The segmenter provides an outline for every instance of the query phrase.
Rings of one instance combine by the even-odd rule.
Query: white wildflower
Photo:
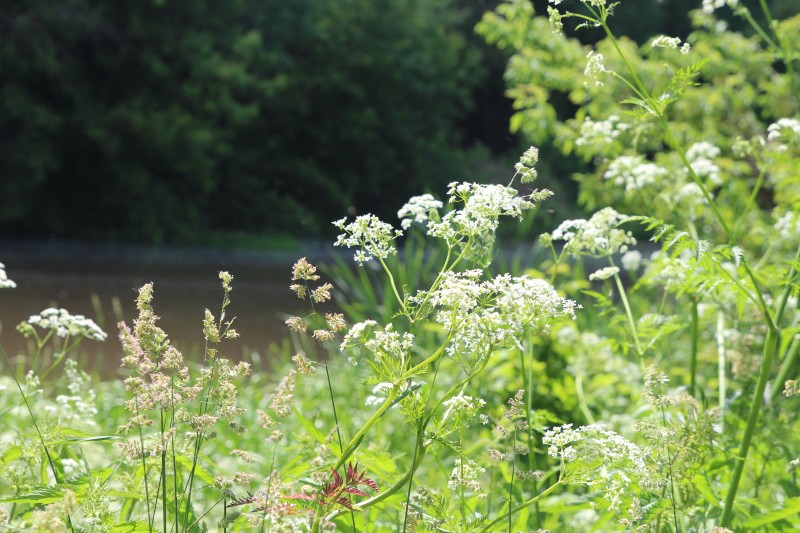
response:
[[[632,250],[627,252],[622,256],[621,261],[622,266],[626,271],[633,272],[638,271],[642,263],[642,254],[637,250]]]
[[[722,153],[719,148],[708,142],[694,143],[687,151],[686,156],[691,164],[691,166],[697,176],[701,178],[708,178],[714,185],[718,185],[722,183],[719,174],[720,168],[712,161]]]
[[[654,48],[669,48],[675,50],[677,50],[681,43],[681,39],[677,37],[671,37],[664,35],[660,35],[653,39],[650,45]]]
[[[588,61],[584,71],[584,74],[587,79],[593,81],[595,86],[603,86],[604,84],[600,79],[601,74],[608,72],[603,62],[604,58],[603,54],[595,52],[594,50],[590,50],[586,57]]]
[[[49,308],[44,310],[39,314],[30,316],[28,320],[18,324],[17,329],[26,337],[33,333],[33,326],[37,326],[47,330],[53,330],[56,335],[63,338],[68,336],[75,337],[84,337],[92,340],[101,341],[107,339],[107,334],[92,320],[82,315],[72,315],[65,309],[59,309]]]
[[[5,288],[16,288],[16,283],[12,280],[8,279],[5,269],[4,263],[0,263],[0,289]]]
[[[469,271],[462,273],[447,273],[438,289],[430,294],[430,303],[441,310],[434,318],[447,330],[453,332],[454,337],[447,349],[449,355],[479,354],[488,355],[486,351],[500,345],[520,345],[520,340],[526,329],[532,327],[547,329],[553,318],[563,316],[574,318],[576,305],[574,301],[560,297],[550,284],[543,280],[526,276],[512,277],[508,274],[501,275],[491,280],[477,281],[481,271]]]
[[[574,429],[571,423],[545,430],[542,441],[550,456],[560,460],[562,465],[562,473],[567,481],[603,487],[610,509],[618,509],[626,487],[632,482],[629,474],[641,478],[648,476],[643,450],[623,437],[601,425],[595,424]],[[578,468],[570,469],[572,463],[578,464]]]
[[[401,226],[403,230],[407,230],[411,226],[413,222],[423,223],[431,218],[431,214],[443,207],[443,203],[429,194],[412,197],[398,212],[398,218],[402,219]]]
[[[690,43],[686,42],[684,42],[680,48],[679,51],[682,55],[687,55],[691,52],[691,47]]]
[[[448,487],[452,490],[457,490],[462,487],[474,492],[480,492],[483,488],[481,484],[478,480],[479,476],[485,473],[485,469],[473,461],[468,459],[464,461],[460,458],[457,458],[448,483]]]
[[[739,0],[703,0],[702,7],[703,11],[709,14],[713,13],[714,11],[723,7],[727,4],[732,10],[739,6]]]
[[[794,139],[800,138],[800,120],[792,118],[781,118],[776,122],[769,125],[767,130],[768,132],[767,138],[769,141],[784,142]]]
[[[581,125],[580,136],[575,142],[577,146],[593,145],[604,146],[614,141],[625,131],[629,129],[629,124],[620,121],[619,115],[611,115],[605,120],[595,121],[590,117],[585,117],[583,124]]]
[[[466,395],[458,395],[443,402],[442,404],[446,411],[442,418],[445,420],[452,416],[454,420],[462,422],[465,426],[469,426],[469,420],[477,415],[477,411],[487,404],[483,399],[473,397]]]
[[[390,225],[382,221],[374,215],[369,214],[357,217],[352,223],[346,224],[346,218],[333,222],[334,226],[345,232],[337,237],[334,246],[343,246],[360,248],[353,257],[360,265],[374,257],[384,259],[397,251],[393,243],[394,239],[402,235],[401,230],[396,230]]]
[[[643,156],[630,156],[626,155],[618,158],[611,162],[607,170],[603,175],[604,179],[612,181],[615,185],[624,186],[626,192],[636,191],[650,185],[654,185],[667,176],[668,172],[666,169],[655,164],[647,162]]]
[[[791,211],[788,211],[777,219],[774,226],[776,231],[781,238],[785,240],[795,239],[800,233],[800,216],[797,212]]]
[[[619,228],[618,226],[628,220],[627,216],[619,213],[612,208],[608,207],[597,212],[588,220],[581,219],[565,221],[554,230],[551,236],[553,240],[561,240],[566,241],[565,250],[575,257],[583,255],[599,257],[611,255],[618,252],[625,253],[630,245],[635,245],[636,241],[631,232]]]
[[[600,281],[609,279],[619,273],[620,269],[614,266],[610,266],[608,267],[602,268],[594,272],[589,275],[589,280],[594,281]]]

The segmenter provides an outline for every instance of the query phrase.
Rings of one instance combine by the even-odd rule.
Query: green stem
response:
[[[720,414],[719,418],[720,422],[720,432],[724,433],[724,424],[726,407],[727,387],[727,374],[726,376],[727,359],[725,347],[724,330],[724,315],[722,311],[719,311],[717,317],[717,340],[718,372],[718,405]]]
[[[56,484],[59,485],[61,482],[53,460],[49,450],[38,425],[36,418],[32,411],[26,395],[23,390],[14,370],[6,353],[1,344],[0,351],[9,369],[16,384],[33,424],[41,445],[44,451]],[[70,530],[74,532],[74,528],[69,513],[65,517]]]
[[[789,373],[794,366],[800,353],[800,335],[795,335],[792,339],[788,348],[782,364],[778,373],[772,384],[769,399],[770,404],[775,402],[778,396],[784,389],[784,384],[788,377]]]
[[[758,379],[751,403],[746,426],[739,451],[735,461],[733,476],[725,500],[721,520],[721,526],[730,527],[732,520],[733,508],[739,483],[743,472],[750,445],[755,432],[763,401],[764,393],[768,380],[770,371],[779,342],[779,332],[772,327],[768,332],[764,347],[763,358]]]
[[[644,352],[639,344],[638,333],[635,322],[626,294],[625,290],[618,273],[613,276],[622,302],[625,310],[633,338],[635,347],[641,363]],[[610,266],[615,266],[613,260],[609,257]]]
[[[382,258],[376,256],[378,260],[382,266],[385,272],[388,277],[391,287],[396,298],[401,307],[403,313],[407,315],[407,310],[404,299],[400,295],[395,283],[394,277],[390,270]]]
[[[347,447],[342,453],[332,469],[337,470],[343,466],[356,449],[365,435],[369,430],[393,403],[397,395],[393,389],[380,407],[368,420],[350,441]]]
[[[558,481],[536,496],[510,509],[505,513],[501,515],[478,531],[480,533],[484,533],[490,531],[492,527],[519,511],[532,505],[539,501],[541,499],[546,497],[563,484],[563,480],[558,480]]]
[[[695,396],[696,392],[697,359],[698,355],[699,333],[699,321],[698,304],[697,299],[692,298],[691,317],[690,333],[691,339],[690,364],[690,385],[689,392],[691,396]]]

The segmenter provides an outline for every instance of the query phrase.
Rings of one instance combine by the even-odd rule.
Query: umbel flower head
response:
[[[391,225],[382,221],[374,215],[369,214],[358,217],[348,225],[346,217],[332,223],[345,233],[339,235],[333,246],[344,246],[350,248],[360,248],[353,257],[360,265],[374,257],[382,260],[397,252],[393,242],[395,238],[402,236],[402,231],[394,229]]]
[[[38,314],[30,316],[28,320],[21,323],[16,327],[26,338],[35,334],[34,325],[47,330],[51,330],[56,336],[64,338],[68,337],[83,337],[101,342],[107,338],[107,334],[92,320],[82,315],[72,315],[65,309],[48,308]]]
[[[564,251],[575,257],[582,256],[605,257],[617,253],[626,253],[629,245],[636,245],[636,240],[630,231],[620,229],[619,225],[629,220],[628,216],[620,214],[612,208],[608,207],[597,212],[588,220],[581,219],[565,221],[556,228],[551,235],[544,235],[554,240],[561,240],[566,242]]]

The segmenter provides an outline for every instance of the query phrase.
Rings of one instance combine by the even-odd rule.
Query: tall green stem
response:
[[[695,396],[696,390],[697,360],[698,354],[699,332],[699,322],[698,303],[696,299],[692,298],[690,335],[691,335],[690,368],[690,385],[689,392],[691,396]]]
[[[744,469],[745,463],[760,413],[766,386],[769,379],[769,374],[779,342],[779,334],[777,330],[769,329],[764,346],[763,358],[757,383],[751,402],[747,422],[739,451],[736,457],[734,471],[727,494],[725,499],[721,521],[722,527],[730,527],[732,520],[733,506],[741,477]]]
[[[640,359],[640,364],[644,353],[639,342],[637,329],[635,321],[627,298],[625,289],[617,272],[613,276],[626,313],[637,354]],[[614,266],[613,260],[609,256],[609,261],[612,266]]]
[[[0,351],[10,371],[19,391],[35,429],[41,445],[44,451],[56,484],[60,484],[61,482],[49,449],[43,437],[35,416],[32,411],[27,396],[24,392],[8,357],[2,346],[0,344]],[[69,513],[65,517],[70,530],[74,532],[74,528]]]
[[[502,514],[494,520],[479,530],[479,533],[485,533],[491,530],[492,527],[506,519],[517,512],[530,506],[542,499],[546,497],[563,484],[563,480],[558,480],[558,481],[536,496],[514,507],[510,508],[507,512]]]

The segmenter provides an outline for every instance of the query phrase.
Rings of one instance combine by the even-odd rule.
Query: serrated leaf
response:
[[[131,533],[150,532],[151,530],[149,524],[145,521],[141,521],[137,521],[127,522],[115,525],[109,530],[112,533]]]
[[[12,503],[18,503],[47,504],[59,501],[63,498],[64,494],[58,486],[53,486],[49,487],[43,487],[28,493],[0,500],[0,501]]]
[[[747,528],[759,528],[787,518],[796,518],[800,512],[800,497],[796,497],[794,498],[790,498],[784,501],[784,507],[767,513],[747,521],[743,524]]]

